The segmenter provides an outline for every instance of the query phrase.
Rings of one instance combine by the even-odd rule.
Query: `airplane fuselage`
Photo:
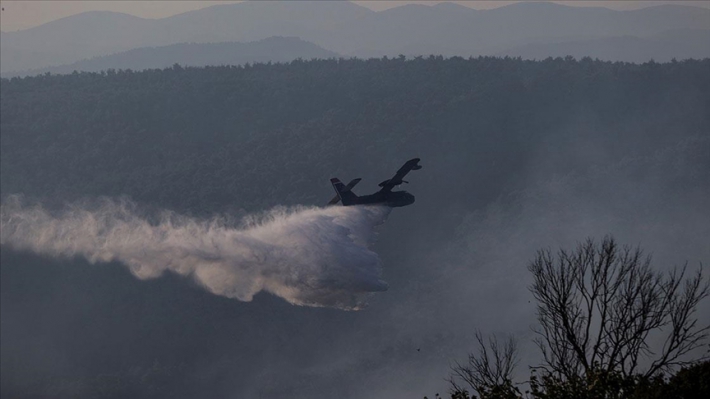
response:
[[[392,207],[400,207],[410,205],[415,202],[415,196],[405,191],[384,192],[380,191],[373,194],[358,197],[352,205],[382,205]]]

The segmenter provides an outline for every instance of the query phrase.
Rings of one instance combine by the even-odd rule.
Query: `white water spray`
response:
[[[375,238],[375,226],[384,222],[389,213],[389,207],[276,208],[261,215],[245,218],[239,227],[229,224],[226,218],[198,219],[164,211],[153,222],[140,216],[134,204],[128,201],[102,200],[98,206],[73,205],[60,212],[51,212],[39,205],[27,206],[17,197],[10,197],[0,207],[0,244],[19,250],[26,250],[52,257],[84,257],[92,263],[118,261],[128,266],[131,272],[140,279],[155,278],[168,271],[192,277],[206,289],[215,294],[246,301],[262,290],[272,293],[295,305],[324,306],[350,310],[363,308],[370,293],[387,290],[387,284],[381,280],[381,262],[377,254],[368,248]]]

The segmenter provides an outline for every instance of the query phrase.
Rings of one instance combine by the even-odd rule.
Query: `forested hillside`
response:
[[[402,59],[334,60],[239,67],[175,68],[137,73],[126,71],[2,80],[2,192],[54,198],[94,195],[129,195],[141,202],[156,202],[175,209],[202,212],[219,211],[229,205],[254,210],[279,204],[321,204],[330,193],[328,178],[335,175],[379,178],[413,155],[425,159],[429,169],[421,186],[449,192],[447,202],[474,208],[514,185],[534,154],[530,149],[542,146],[564,158],[569,151],[565,146],[579,139],[598,141],[607,151],[592,164],[581,164],[571,155],[558,166],[582,168],[663,148],[685,138],[706,134],[709,61],[637,65],[555,59],[538,62],[490,58],[433,58],[408,61]],[[475,186],[477,195],[463,195]]]
[[[172,275],[148,282],[136,281],[117,263],[92,265],[82,260],[52,260],[2,249],[2,395],[10,397],[93,395],[97,397],[404,397],[442,389],[450,361],[467,353],[474,329],[514,331],[526,336],[534,313],[526,290],[525,263],[537,248],[582,240],[591,235],[614,233],[621,241],[644,244],[664,266],[689,260],[693,266],[708,260],[710,163],[710,60],[636,64],[555,58],[542,61],[484,57],[471,59],[432,57],[407,60],[399,58],[299,61],[231,67],[180,67],[140,72],[114,71],[0,80],[0,191],[4,200],[12,193],[54,207],[86,198],[127,196],[139,205],[201,216],[258,212],[280,205],[324,205],[333,195],[328,178],[365,178],[354,192],[369,194],[407,159],[420,156],[424,169],[413,173],[406,189],[418,197],[415,205],[393,211],[374,249],[382,256],[390,291],[376,294],[369,308],[358,313],[296,307],[265,294],[248,304],[211,295]]]

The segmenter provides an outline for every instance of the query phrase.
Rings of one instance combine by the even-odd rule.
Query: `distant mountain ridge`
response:
[[[204,43],[182,43],[156,47],[146,47],[134,49],[106,56],[101,56],[83,60],[70,64],[18,72],[3,73],[2,77],[7,77],[42,74],[47,72],[59,74],[71,73],[77,71],[96,72],[109,69],[124,69],[139,70],[169,67],[176,63],[183,66],[232,65],[240,65],[248,63],[267,62],[288,62],[299,58],[304,59],[321,59],[339,57],[337,53],[326,50],[312,43],[293,37],[272,37],[262,40],[244,43],[238,42]]]
[[[26,30],[0,33],[1,50],[0,71],[7,72],[72,63],[87,58],[106,55],[142,47],[153,47],[181,43],[243,42],[259,40],[274,36],[293,36],[346,56],[418,55],[439,54],[447,56],[492,55],[520,46],[568,41],[583,41],[625,36],[646,37],[678,29],[697,30],[710,29],[710,10],[705,8],[669,5],[630,11],[618,11],[597,7],[573,7],[550,3],[523,2],[490,10],[477,10],[459,5],[446,3],[430,6],[411,4],[377,12],[347,1],[261,2],[248,1],[241,3],[214,6],[161,19],[153,20],[112,12],[89,12],[68,17]]]

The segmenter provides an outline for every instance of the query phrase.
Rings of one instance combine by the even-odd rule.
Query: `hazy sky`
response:
[[[236,1],[76,1],[50,0],[40,1],[28,0],[0,0],[3,9],[0,13],[0,28],[4,31],[11,31],[33,27],[47,22],[82,12],[100,10],[108,10],[126,13],[145,18],[160,18],[217,4],[236,3]],[[710,1],[677,1],[673,0],[657,1],[638,0],[640,1],[556,1],[560,3],[576,6],[599,6],[617,9],[631,9],[663,4],[686,4],[710,8]],[[372,1],[356,1],[354,2],[377,11],[409,3],[415,3],[432,5],[443,1]],[[460,1],[453,2],[478,9],[494,8],[514,3],[518,1],[476,1],[472,0]]]

